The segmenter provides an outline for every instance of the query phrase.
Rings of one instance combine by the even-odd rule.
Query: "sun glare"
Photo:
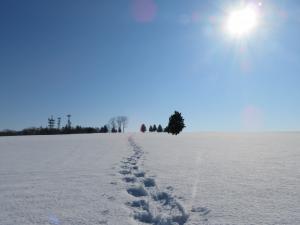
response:
[[[234,10],[230,13],[228,18],[227,21],[226,27],[228,32],[232,35],[236,37],[241,37],[252,32],[257,25],[258,21],[258,16],[256,11],[254,7],[248,6],[246,7]]]

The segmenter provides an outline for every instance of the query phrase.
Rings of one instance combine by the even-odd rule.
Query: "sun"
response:
[[[248,6],[241,8],[231,11],[227,19],[226,26],[228,33],[235,37],[242,37],[246,35],[251,33],[256,27],[258,23],[258,16],[257,12],[254,7]]]

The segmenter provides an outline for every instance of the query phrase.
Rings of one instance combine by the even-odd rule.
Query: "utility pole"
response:
[[[67,126],[70,130],[71,127],[71,119],[70,121],[71,115],[69,114],[66,116],[68,117]]]
[[[58,117],[57,120],[57,127],[60,131],[61,123],[61,117]]]
[[[55,121],[52,115],[49,119],[48,117],[48,125],[49,129],[53,129],[54,127]]]

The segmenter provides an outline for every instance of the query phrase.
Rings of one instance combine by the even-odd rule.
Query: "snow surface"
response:
[[[88,225],[100,224],[123,225],[131,224],[186,225],[198,224],[215,225],[300,225],[300,133],[187,133],[174,136],[163,134],[131,134],[58,135],[54,136],[0,137],[0,225],[30,225],[34,224],[61,225]]]

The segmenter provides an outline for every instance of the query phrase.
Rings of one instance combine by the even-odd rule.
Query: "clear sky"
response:
[[[95,126],[103,126],[112,116],[125,115],[129,117],[129,130],[137,131],[142,123],[148,124],[159,123],[165,126],[171,113],[175,110],[182,112],[187,126],[187,131],[296,130],[300,130],[300,1],[282,0],[248,1],[255,5],[259,4],[257,26],[248,34],[241,38],[234,37],[224,30],[224,25],[232,9],[240,5],[242,1],[160,0],[39,0],[0,0],[0,129],[10,128],[17,129],[33,126],[46,126],[48,116],[63,117],[63,123],[67,122],[65,114],[72,114],[72,124]]]

